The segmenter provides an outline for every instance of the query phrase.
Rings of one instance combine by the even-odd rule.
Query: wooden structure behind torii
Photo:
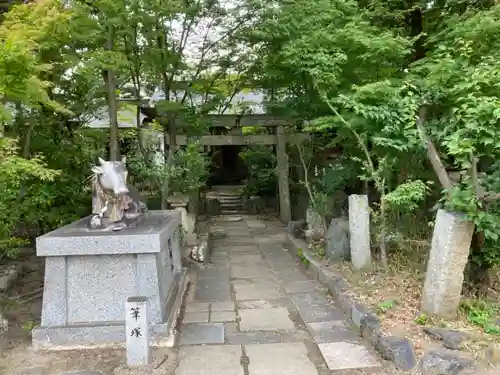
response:
[[[290,189],[289,182],[289,167],[287,149],[287,143],[294,144],[301,143],[309,139],[308,133],[298,133],[290,135],[286,135],[284,127],[296,125],[299,121],[296,119],[262,114],[254,115],[250,114],[246,115],[207,115],[203,117],[203,121],[206,121],[210,127],[240,128],[242,127],[259,126],[272,127],[276,129],[275,134],[259,135],[205,135],[189,138],[199,140],[202,145],[207,146],[240,145],[276,145],[277,172],[279,195],[280,218],[283,223],[288,223],[291,219]],[[188,136],[180,134],[176,136],[176,145],[186,145],[188,140]],[[181,129],[185,120],[181,118],[175,118],[176,124]],[[170,144],[170,140],[167,136],[167,143]],[[145,114],[149,116],[146,110]]]

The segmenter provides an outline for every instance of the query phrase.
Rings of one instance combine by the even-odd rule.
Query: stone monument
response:
[[[121,162],[110,162],[100,159],[100,166],[93,168],[93,211],[92,215],[39,237],[36,241],[37,255],[45,257],[45,277],[43,297],[41,326],[31,331],[34,348],[49,348],[123,344],[127,341],[125,323],[125,303],[128,298],[139,295],[147,298],[149,321],[149,332],[153,345],[174,345],[175,325],[187,282],[186,269],[181,266],[179,227],[181,223],[180,212],[164,210],[150,212],[126,184],[127,174],[124,158]]]
[[[372,266],[372,261],[370,243],[370,209],[367,195],[349,195],[349,225],[350,239],[351,259],[353,268],[358,270],[365,269],[370,269]]]
[[[130,226],[135,226],[147,211],[147,206],[140,201],[138,192],[126,183],[128,173],[126,169],[126,157],[123,157],[121,161],[106,161],[99,157],[99,165],[92,168],[94,174],[91,178],[92,184],[92,212],[89,225],[92,230],[110,230],[118,231]]]
[[[440,209],[437,213],[431,246],[422,296],[422,303],[421,308],[422,312],[432,315],[437,315],[446,318],[455,318],[457,314],[461,297],[462,286],[464,278],[464,270],[468,260],[471,242],[474,230],[474,224],[466,219],[465,215]]]

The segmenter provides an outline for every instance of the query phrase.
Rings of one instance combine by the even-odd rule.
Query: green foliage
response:
[[[239,155],[245,163],[248,169],[249,176],[245,183],[243,194],[246,196],[272,196],[276,194],[277,188],[276,165],[276,157],[273,151],[269,146],[261,145],[254,145],[247,147],[240,152]]]
[[[169,191],[171,194],[178,193],[188,194],[193,192],[205,185],[208,177],[208,169],[209,163],[201,145],[197,140],[189,143],[183,148],[179,148],[175,153],[170,165],[163,164],[163,160],[159,160],[154,147],[146,148],[141,155],[137,149],[133,149],[127,157],[131,180],[137,183],[141,183],[146,188],[153,194],[157,194],[161,191],[166,178],[169,183]]]
[[[306,266],[308,266],[310,262],[304,254],[304,252],[302,248],[298,248],[297,251],[297,257],[298,257],[300,262],[304,264]]]
[[[388,209],[395,210],[399,212],[412,212],[418,209],[419,205],[426,197],[430,189],[429,185],[420,180],[412,181],[411,180],[397,186],[394,190],[384,195],[383,199],[386,204]]]
[[[170,181],[171,185],[171,191],[174,192],[189,193],[194,191],[205,185],[208,177],[208,160],[203,150],[203,146],[199,142],[195,141],[187,144],[186,148],[177,150],[174,157],[172,166],[166,166],[165,175]]]
[[[47,168],[45,160],[40,156],[35,156],[28,160],[17,156],[18,148],[17,142],[13,139],[7,138],[0,139],[0,140],[0,189],[2,193],[0,196],[0,259],[4,254],[8,257],[15,256],[17,247],[25,244],[22,239],[11,237],[18,228],[19,223],[25,220],[25,216],[33,207],[40,211],[49,210],[53,202],[51,197],[35,195],[37,183],[50,184],[61,172]]]
[[[326,166],[321,168],[316,167],[314,171],[314,179],[313,184],[318,191],[320,191],[329,196],[338,191],[343,191],[345,187],[351,185],[356,179],[358,175],[359,169],[356,164],[349,158],[343,155],[337,158]]]
[[[422,326],[427,325],[429,321],[429,317],[427,315],[423,314],[419,314],[417,318],[414,319],[415,323]]]
[[[382,314],[383,314],[392,309],[396,306],[397,302],[394,300],[387,300],[382,302],[377,305],[377,311]]]
[[[495,335],[500,335],[500,326],[497,321],[500,310],[500,306],[481,300],[467,300],[460,303],[460,310],[466,315],[469,322],[482,328],[485,333]]]

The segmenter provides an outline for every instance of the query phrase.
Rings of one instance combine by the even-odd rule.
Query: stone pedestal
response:
[[[367,195],[349,195],[349,224],[350,240],[351,258],[352,264],[355,269],[368,269],[372,267],[372,261],[370,243],[370,210]]]
[[[179,238],[180,213],[173,211],[151,211],[133,228],[127,228],[118,232],[100,232],[87,230],[88,217],[37,238],[37,255],[46,257],[41,326],[32,331],[33,344],[35,348],[48,348],[84,346],[111,344],[124,344],[126,340],[125,323],[125,302],[130,297],[140,295],[148,298],[149,330],[154,345],[173,345],[173,332],[187,282],[186,271],[181,265]]]
[[[460,213],[450,212],[440,209],[437,213],[423,291],[422,312],[447,318],[452,318],[456,317],[460,301],[465,267],[467,263],[474,229],[474,225]]]

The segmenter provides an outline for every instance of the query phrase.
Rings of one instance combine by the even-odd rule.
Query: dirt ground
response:
[[[129,370],[125,366],[126,354],[124,349],[101,349],[57,351],[34,351],[31,347],[31,338],[30,331],[40,323],[42,300],[43,275],[44,263],[43,258],[37,258],[32,250],[27,250],[18,261],[21,268],[21,274],[5,296],[0,296],[0,310],[9,322],[6,346],[0,354],[0,375],[20,375],[31,369],[34,374],[57,375],[65,371],[98,371],[105,375],[133,375],[150,374],[173,375],[177,362],[177,350],[170,348],[153,348],[152,353],[153,363],[151,368],[138,371]],[[40,371],[44,369],[45,373]]]
[[[470,337],[464,341],[461,351],[466,355],[475,357],[479,362],[485,373],[500,373],[500,335],[487,334],[479,327],[472,324],[464,313],[460,312],[457,320],[448,320],[429,317],[425,322],[419,321],[421,294],[424,281],[425,269],[425,260],[428,244],[422,242],[420,251],[414,251],[412,256],[406,253],[397,252],[392,255],[388,269],[378,268],[368,273],[354,272],[348,262],[331,264],[328,266],[344,275],[350,286],[349,294],[377,314],[381,321],[383,334],[407,337],[413,342],[416,354],[420,356],[424,351],[442,346],[439,342],[431,340],[423,331],[423,326],[436,326],[466,332]]]

